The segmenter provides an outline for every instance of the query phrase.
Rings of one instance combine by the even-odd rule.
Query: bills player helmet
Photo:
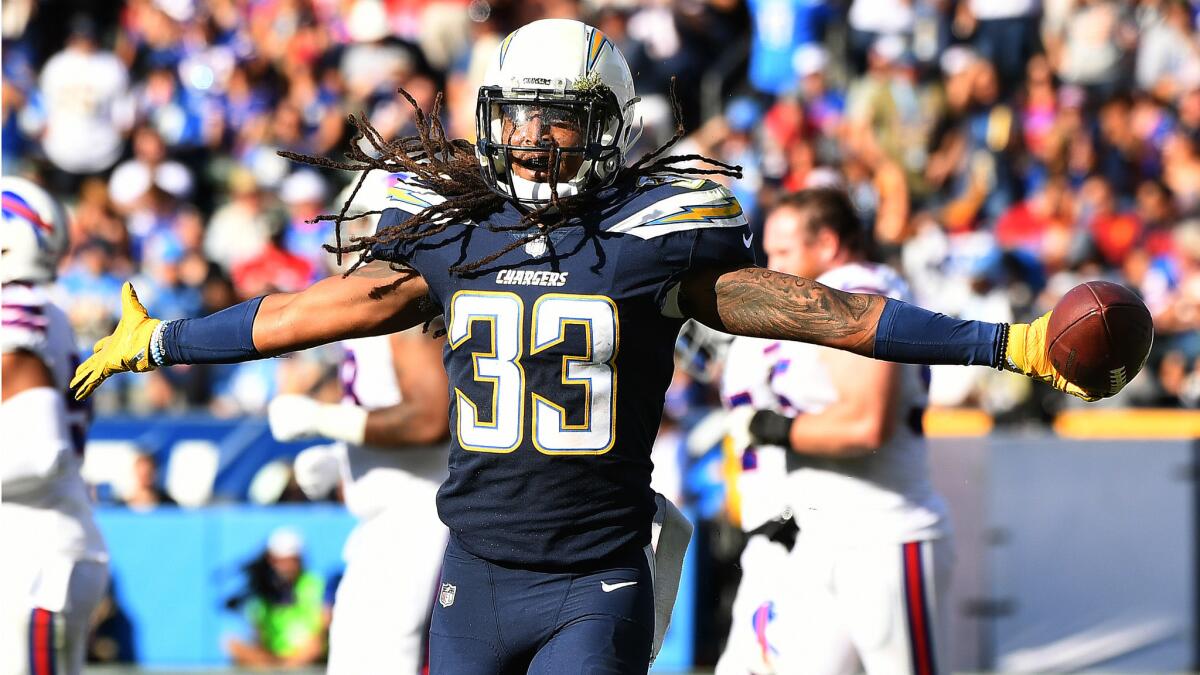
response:
[[[59,202],[42,188],[24,178],[5,176],[0,179],[2,191],[2,219],[0,223],[0,282],[7,283],[16,281],[47,282],[55,280],[58,262],[66,251],[68,241],[68,223],[65,211]]]
[[[629,66],[613,42],[599,29],[574,20],[546,19],[530,23],[508,35],[498,46],[478,94],[476,115],[477,133],[476,151],[485,180],[494,191],[521,204],[534,206],[550,202],[553,182],[560,198],[594,191],[611,184],[641,133],[641,121],[635,118],[636,97]],[[513,129],[526,129],[536,121],[537,144],[515,142]],[[563,145],[545,131],[550,127],[571,128],[572,145]]]

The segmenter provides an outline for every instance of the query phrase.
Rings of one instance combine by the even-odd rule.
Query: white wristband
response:
[[[323,404],[317,410],[317,414],[314,423],[314,428],[320,435],[334,440],[338,440],[357,445],[363,444],[365,433],[368,413],[366,409],[350,404]]]

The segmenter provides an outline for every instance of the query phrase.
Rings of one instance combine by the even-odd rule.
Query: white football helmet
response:
[[[58,262],[66,251],[68,240],[68,221],[62,205],[42,188],[24,178],[5,176],[0,179],[2,191],[2,216],[0,224],[0,282],[6,283],[16,281],[47,282],[55,280]]]
[[[513,151],[545,153],[550,172],[557,173],[560,159],[569,154],[581,155],[583,161],[575,175],[555,177],[559,197],[593,191],[612,183],[642,131],[640,119],[635,120],[636,97],[629,67],[614,43],[600,30],[575,20],[546,19],[530,23],[508,35],[498,47],[478,94],[476,150],[486,182],[501,195],[528,205],[545,204],[551,200],[550,182],[537,182],[513,175]],[[569,121],[580,129],[584,138],[580,146],[563,147],[546,140],[534,147],[508,144],[502,136],[504,118],[519,124],[534,115]]]

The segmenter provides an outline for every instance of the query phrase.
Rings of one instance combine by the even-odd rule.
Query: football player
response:
[[[731,353],[742,345],[758,353],[756,366],[736,365],[737,373],[757,373],[758,382],[737,384],[745,390],[728,394],[732,403],[746,403],[744,413],[730,416],[748,423],[748,433],[734,433],[760,452],[787,450],[785,497],[800,531],[782,571],[788,584],[770,583],[781,576],[779,569],[767,580],[744,577],[743,584],[770,588],[778,611],[776,634],[775,672],[819,675],[857,672],[929,675],[940,672],[942,605],[952,557],[945,505],[931,486],[921,422],[925,406],[927,372],[922,366],[893,364],[809,344],[736,338]],[[908,300],[908,286],[892,268],[866,262],[867,234],[845,193],[836,188],[806,190],[785,197],[766,219],[763,243],[770,269],[814,279],[832,288]],[[775,401],[766,407],[749,398],[755,387],[768,387]]]
[[[735,336],[726,348],[721,369],[720,393],[723,405],[731,410],[724,420],[728,433],[725,450],[737,453],[737,472],[728,480],[730,509],[748,537],[739,558],[741,577],[731,609],[730,627],[724,649],[715,667],[715,675],[763,675],[774,673],[780,650],[789,640],[778,631],[780,579],[787,578],[786,560],[796,537],[796,525],[786,498],[788,453],[777,447],[752,447],[747,424],[754,409],[780,407],[781,398],[771,387],[774,362],[769,356],[778,349],[779,341]]]
[[[499,43],[476,103],[478,142],[447,139],[436,114],[418,116],[418,137],[385,141],[361,119],[348,162],[324,165],[410,173],[375,235],[353,239],[336,250],[361,254],[353,271],[296,293],[267,295],[204,318],[162,322],[149,317],[128,285],[123,292],[123,321],[76,373],[77,396],[85,397],[113,372],[141,372],[177,363],[243,361],[349,338],[398,332],[443,314],[448,336],[443,362],[452,386],[450,475],[437,494],[438,513],[450,532],[430,638],[431,670],[436,673],[499,673],[641,672],[648,666],[654,627],[651,533],[655,501],[650,485],[650,451],[673,367],[673,344],[685,317],[729,333],[812,342],[886,360],[1004,366],[1091,398],[1052,370],[1044,351],[1045,316],[1030,326],[959,321],[876,295],[848,293],[753,265],[746,219],[729,190],[696,175],[737,172],[735,166],[693,170],[660,149],[633,163],[625,160],[640,131],[630,69],[610,39],[592,26],[569,20],[541,20],[520,28]]]
[[[281,442],[324,437],[341,443],[311,447],[298,454],[294,466],[297,481],[309,498],[322,498],[341,482],[346,508],[360,520],[344,546],[345,573],[336,593],[330,630],[328,672],[334,675],[372,672],[419,673],[424,662],[427,624],[445,548],[446,532],[435,511],[435,493],[447,475],[448,386],[441,362],[442,340],[433,340],[418,328],[389,336],[368,337],[344,342],[347,356],[341,370],[346,399],[340,404],[322,403],[303,395],[280,395],[269,404],[268,417],[273,436]]]
[[[50,300],[49,289],[68,241],[68,225],[62,206],[39,186],[18,177],[1,178],[2,216],[0,223],[0,280],[2,284],[2,391],[0,395],[0,428],[5,432],[4,451],[0,455],[3,500],[0,511],[8,541],[21,544],[9,550],[0,603],[5,619],[0,645],[0,673],[81,673],[91,613],[103,598],[108,583],[107,550],[93,519],[89,494],[80,474],[90,409],[69,395],[68,385],[78,361],[74,333],[64,312]]]

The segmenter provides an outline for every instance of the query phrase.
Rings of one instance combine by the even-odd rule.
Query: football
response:
[[[1134,378],[1144,365],[1153,341],[1153,324],[1149,310],[1136,294],[1122,285],[1104,281],[1090,281],[1075,287],[1062,297],[1056,305],[1050,318],[1046,336],[1048,356],[1054,367],[1069,381],[1091,393],[1103,396],[1112,395]]]

